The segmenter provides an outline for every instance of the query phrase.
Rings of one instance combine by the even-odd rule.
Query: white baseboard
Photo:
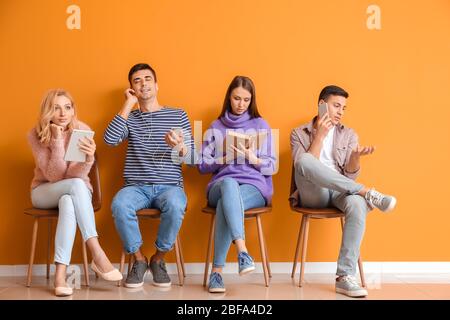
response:
[[[365,273],[386,274],[435,274],[450,273],[450,262],[364,262],[364,267]],[[329,273],[334,274],[336,271],[336,262],[307,262],[305,265],[305,274],[325,274]],[[0,276],[26,276],[28,265],[0,265]],[[292,262],[274,262],[270,264],[272,273],[277,274],[290,274],[292,270]],[[186,263],[185,268],[186,274],[190,274],[199,275],[204,273],[204,263]],[[33,265],[33,276],[44,276],[46,273],[46,264]],[[237,263],[227,263],[226,267],[222,270],[224,274],[234,274],[238,271]],[[177,274],[176,263],[167,263],[167,269],[169,274]],[[256,273],[263,273],[262,264],[256,262]],[[50,265],[50,273],[54,274],[54,264]],[[81,268],[80,272],[84,274],[82,265],[76,265]],[[296,272],[299,271],[300,265],[298,263]],[[114,265],[118,268],[118,263]],[[127,264],[124,269],[127,270]],[[93,274],[91,270],[89,272]]]

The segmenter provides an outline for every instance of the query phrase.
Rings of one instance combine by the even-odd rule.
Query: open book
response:
[[[259,150],[265,142],[267,138],[268,133],[266,130],[257,132],[253,134],[246,134],[238,132],[231,130],[227,130],[226,136],[223,143],[223,149],[224,153],[227,153],[227,144],[232,145],[239,148],[239,144],[241,144],[248,148],[253,144],[254,150]],[[237,156],[235,151],[235,158]],[[227,155],[230,156],[232,155]]]

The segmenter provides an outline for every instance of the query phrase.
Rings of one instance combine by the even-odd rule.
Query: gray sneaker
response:
[[[384,212],[388,212],[394,209],[394,208],[396,204],[396,198],[392,196],[388,195],[385,195],[379,192],[372,188],[366,193],[365,198],[369,205],[372,209],[375,207]]]
[[[144,279],[148,268],[147,259],[147,257],[145,261],[141,261],[135,260],[131,269],[127,276],[126,280],[125,281],[125,287],[131,288],[135,288],[140,287],[144,284]]]
[[[150,262],[149,267],[151,272],[153,276],[153,285],[157,286],[158,287],[167,287],[171,286],[171,280],[167,272],[166,266],[164,261],[162,260],[158,260],[160,261],[156,261]]]
[[[336,279],[336,283],[335,288],[336,288],[336,292],[339,293],[346,295],[350,297],[366,297],[368,294],[367,290],[363,288],[359,285],[357,281],[354,277],[350,275],[346,275],[346,276],[339,277]]]

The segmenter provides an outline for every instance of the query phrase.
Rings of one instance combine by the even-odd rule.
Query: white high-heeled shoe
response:
[[[123,279],[123,277],[119,270],[115,268],[111,271],[105,273],[101,272],[94,262],[93,260],[91,263],[91,269],[98,275],[102,278],[107,281],[119,281]]]
[[[73,289],[69,287],[55,287],[55,295],[59,297],[69,296],[73,294]]]

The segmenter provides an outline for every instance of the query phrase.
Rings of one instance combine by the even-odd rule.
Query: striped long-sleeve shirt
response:
[[[116,146],[128,138],[128,145],[123,176],[125,181],[125,186],[140,184],[164,184],[177,185],[183,188],[183,179],[181,169],[182,162],[193,165],[194,145],[190,123],[186,112],[180,109],[168,107],[163,107],[162,109],[152,112],[142,112],[139,110],[135,110],[130,113],[127,120],[117,114],[109,124],[104,135],[104,141],[109,145]],[[184,158],[179,157],[177,150],[171,148],[165,141],[165,133],[174,128],[181,128],[183,131],[184,141],[188,151]]]

